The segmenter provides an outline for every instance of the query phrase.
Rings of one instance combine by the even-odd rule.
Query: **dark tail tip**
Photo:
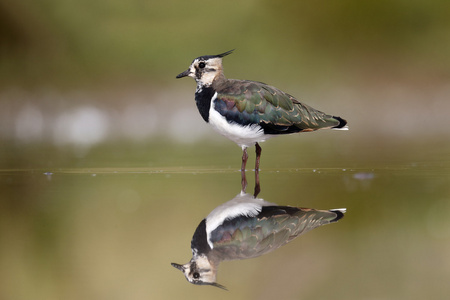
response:
[[[336,213],[336,217],[332,220],[329,222],[336,222],[343,218],[344,216],[345,211],[346,213],[346,209],[344,208],[340,209],[333,209],[329,211]]]
[[[335,128],[337,129],[345,127],[347,125],[347,121],[346,120],[342,118],[337,116],[333,116],[333,118],[339,121],[339,124],[336,126],[332,128]]]

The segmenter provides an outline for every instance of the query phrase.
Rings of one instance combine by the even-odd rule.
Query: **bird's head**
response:
[[[203,255],[199,256],[194,256],[191,261],[183,265],[172,263],[171,265],[176,268],[182,271],[188,281],[193,284],[200,285],[211,285],[222,289],[227,290],[224,286],[219,284],[216,282],[217,268],[210,262],[206,256]]]
[[[201,56],[193,60],[189,68],[185,71],[176,76],[176,78],[180,78],[188,76],[194,78],[198,85],[205,86],[210,86],[215,79],[219,76],[223,76],[222,59],[225,56],[230,54],[235,50],[232,50],[216,55],[209,55]]]

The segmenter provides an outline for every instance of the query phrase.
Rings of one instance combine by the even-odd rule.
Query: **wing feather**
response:
[[[215,104],[215,109],[229,121],[238,123],[243,125],[258,124],[263,127],[266,133],[271,134],[289,133],[303,131],[310,131],[325,128],[331,128],[342,125],[340,120],[330,115],[324,113],[300,102],[292,96],[274,87],[259,82],[240,80],[228,80],[225,84],[217,87],[217,98]]]
[[[255,257],[268,253],[282,246],[302,234],[319,226],[326,225],[342,217],[342,212],[322,210],[306,209],[284,206],[264,206],[257,217],[252,217],[240,216],[231,220],[226,221],[211,233],[210,239],[214,246],[212,251],[224,260],[243,259]]]

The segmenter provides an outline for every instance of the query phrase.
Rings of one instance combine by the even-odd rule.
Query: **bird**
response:
[[[210,124],[214,130],[233,141],[241,147],[243,151],[241,169],[244,173],[248,157],[247,148],[255,145],[256,158],[255,165],[255,171],[259,169],[262,148],[259,144],[269,138],[279,135],[301,132],[308,132],[327,128],[348,130],[346,120],[340,117],[327,114],[311,107],[299,101],[293,96],[265,83],[247,80],[227,79],[224,74],[222,62],[222,58],[232,53],[235,49],[216,55],[206,55],[195,58],[187,70],[179,74],[175,78],[192,77],[196,80],[195,102],[203,120]]]
[[[219,262],[229,260],[239,260],[253,258],[266,254],[288,243],[300,235],[320,226],[336,222],[344,216],[345,208],[326,210],[320,210],[277,205],[241,191],[236,197],[212,210],[206,218],[201,221],[195,231],[191,242],[192,258],[188,263],[184,264],[171,263],[171,265],[181,271],[190,283],[198,285],[210,285],[226,290],[227,288],[216,281]]]

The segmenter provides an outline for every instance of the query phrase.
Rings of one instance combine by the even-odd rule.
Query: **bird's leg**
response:
[[[258,171],[259,171],[260,160],[262,149],[257,142],[255,145],[256,159],[255,168],[255,172]]]
[[[259,170],[260,158],[262,149],[261,148],[257,142],[255,145],[256,156],[255,169],[255,183],[254,196],[256,199],[257,195],[260,193],[261,187],[260,189]]]
[[[254,197],[256,198],[260,192],[261,190],[260,185],[259,174],[259,170],[255,170],[255,180]]]
[[[242,191],[246,192],[245,191],[247,186],[247,182],[246,178],[245,169],[248,157],[247,149],[248,148],[244,147],[243,148],[242,164],[241,169],[241,179]]]

